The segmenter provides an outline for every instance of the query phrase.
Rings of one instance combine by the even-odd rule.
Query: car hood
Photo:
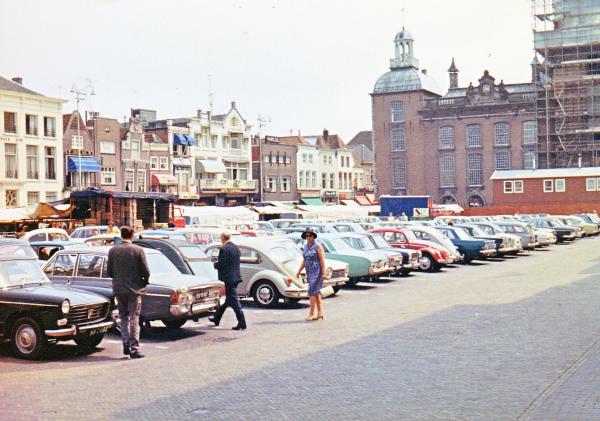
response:
[[[349,265],[348,264],[348,263],[333,259],[326,259],[326,263],[327,267],[329,267],[333,270],[347,270]]]
[[[93,293],[85,292],[69,286],[57,285],[50,283],[39,285],[28,285],[21,288],[13,288],[6,290],[11,292],[11,295],[32,299],[35,295],[36,303],[60,304],[64,299],[68,299],[71,305],[81,305],[108,302],[105,298],[99,295]]]
[[[177,273],[177,274],[170,273],[168,274],[158,274],[150,276],[149,284],[153,285],[166,287],[174,289],[189,288],[197,286],[205,286],[222,284],[220,281],[205,279],[201,277],[193,275]]]
[[[325,254],[330,254],[337,255],[338,258],[347,256],[350,257],[358,257],[367,259],[371,262],[376,262],[380,260],[384,256],[378,256],[372,255],[367,252],[351,249],[347,249],[340,251],[336,251],[329,253]]]

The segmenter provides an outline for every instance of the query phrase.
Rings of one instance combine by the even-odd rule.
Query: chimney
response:
[[[325,129],[324,128],[322,136],[325,142],[329,141],[328,140],[328,131],[329,130]]]
[[[302,130],[298,129],[298,134],[299,138],[301,135],[301,131]]]
[[[21,77],[14,77],[13,76],[12,81],[20,85],[24,84],[23,83],[23,78]]]
[[[422,70],[422,74],[427,75],[427,69],[422,69],[421,72]]]
[[[458,88],[458,73],[459,71],[455,64],[453,56],[451,63],[451,64],[448,70],[449,76],[449,89]]]
[[[232,109],[236,109],[236,102],[234,101],[231,102],[231,107]]]
[[[201,109],[197,109],[197,118],[201,118],[202,116],[202,111]]]
[[[582,168],[582,155],[580,154],[578,154],[578,168]]]

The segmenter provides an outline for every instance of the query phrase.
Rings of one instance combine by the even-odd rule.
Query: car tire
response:
[[[356,286],[359,281],[355,278],[350,278],[349,280],[345,282],[346,285],[351,286]]]
[[[423,253],[421,257],[419,265],[419,269],[426,272],[431,272],[435,271],[435,261],[430,254],[426,253]]]
[[[161,320],[164,325],[170,330],[176,330],[182,327],[187,321],[187,319],[179,319],[175,320]]]
[[[40,357],[44,351],[47,345],[47,340],[42,329],[37,321],[30,317],[21,317],[14,323],[12,331],[12,342],[11,344],[13,352],[18,358],[27,359],[36,359]]]
[[[104,337],[104,334],[96,334],[98,335],[76,337],[74,340],[78,347],[85,349],[92,349],[97,347],[102,341]]]
[[[339,285],[334,285],[336,286],[332,286],[334,293],[333,291],[333,295],[335,295],[341,290],[341,286]]]
[[[288,304],[297,304],[300,300],[300,298],[295,298],[285,297],[284,300],[285,303]]]
[[[403,268],[400,272],[402,276],[407,276],[411,273],[412,269],[408,269]]]
[[[269,281],[263,280],[259,280],[254,286],[252,291],[252,295],[253,299],[257,306],[265,308],[270,307],[274,307],[280,301],[281,295],[273,283]]]

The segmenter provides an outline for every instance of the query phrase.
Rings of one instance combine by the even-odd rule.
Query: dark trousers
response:
[[[232,286],[226,285],[226,298],[225,302],[216,312],[214,316],[215,321],[218,325],[227,307],[230,306],[234,311],[239,325],[245,327],[246,325],[245,318],[242,310],[240,301],[237,292],[237,286]]]
[[[129,346],[130,351],[134,353],[138,351],[139,345],[140,327],[139,322],[142,302],[140,295],[132,294],[125,294],[121,295],[117,295],[117,304],[119,313],[122,342],[125,346]]]

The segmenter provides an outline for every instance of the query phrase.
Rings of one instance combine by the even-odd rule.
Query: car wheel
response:
[[[419,265],[419,267],[422,271],[426,271],[429,272],[433,271],[434,263],[432,257],[428,254],[423,253],[421,257]]]
[[[17,357],[25,359],[35,359],[39,358],[47,344],[47,341],[41,328],[37,321],[29,317],[18,318],[13,327],[12,334],[12,350]]]
[[[279,292],[275,286],[269,281],[258,281],[253,290],[253,298],[255,303],[260,307],[273,307],[278,303],[281,296]]]
[[[297,304],[300,300],[300,298],[295,298],[285,297],[284,300],[285,303],[288,304]]]
[[[349,280],[345,282],[346,285],[351,286],[355,286],[358,282],[359,281],[355,278],[350,278]]]
[[[180,319],[176,320],[162,320],[162,323],[170,330],[175,330],[181,328],[187,321],[187,319]]]
[[[402,268],[400,272],[402,276],[408,276],[410,274],[411,270],[411,269]]]
[[[103,340],[104,334],[99,334],[97,335],[77,337],[74,340],[77,345],[81,348],[88,349],[92,349],[97,347],[101,342]]]
[[[332,286],[334,293],[334,295],[338,293],[341,289],[341,286],[339,285],[334,285],[336,286]]]

